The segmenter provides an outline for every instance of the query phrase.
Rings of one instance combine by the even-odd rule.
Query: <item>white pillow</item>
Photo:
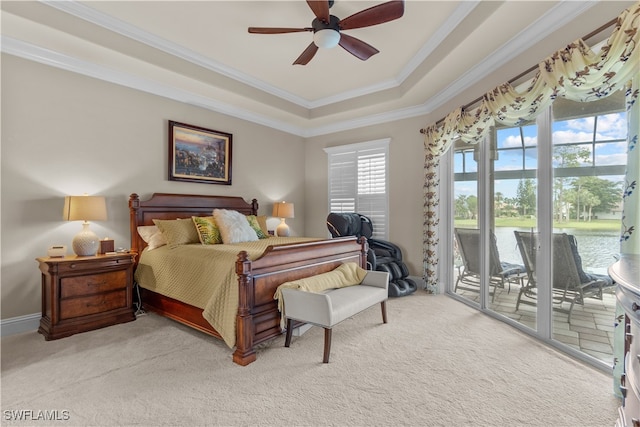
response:
[[[138,226],[137,229],[140,236],[147,244],[148,250],[152,250],[159,247],[166,245],[167,243],[166,237],[164,236],[157,226],[153,225],[154,226]]]
[[[259,239],[256,232],[250,225],[245,215],[233,210],[218,209],[214,209],[213,214],[216,223],[220,231],[223,243],[236,243],[254,241],[260,240]]]

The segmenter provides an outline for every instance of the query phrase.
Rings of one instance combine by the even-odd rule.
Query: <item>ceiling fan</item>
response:
[[[380,51],[363,41],[343,33],[341,31],[373,26],[394,20],[403,16],[404,10],[404,1],[389,1],[361,11],[341,20],[328,12],[335,0],[307,0],[308,5],[316,17],[312,22],[311,27],[297,28],[249,27],[247,32],[258,34],[277,34],[309,31],[314,33],[313,41],[292,64],[306,65],[315,55],[319,47],[330,48],[339,45],[351,54],[364,61]]]

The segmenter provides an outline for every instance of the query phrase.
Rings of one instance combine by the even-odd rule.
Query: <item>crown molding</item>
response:
[[[74,0],[63,1],[39,0],[44,4],[71,15],[121,35],[235,80],[308,109],[312,109],[375,93],[400,86],[420,64],[480,2],[480,0],[466,1],[461,3],[436,32],[400,72],[398,76],[376,84],[359,88],[336,95],[312,101],[308,100],[269,84],[187,48],[157,36]]]
[[[40,0],[40,2],[54,8],[133,40],[144,44],[219,74],[306,108],[311,108],[308,100],[276,87],[217,61],[199,54],[190,49],[157,36],[74,0],[63,1],[51,0]]]
[[[312,137],[330,134],[370,126],[378,125],[384,123],[426,115],[432,110],[431,101],[421,105],[397,109],[353,119],[338,122],[334,122],[328,125],[311,128],[306,131],[306,137]]]
[[[443,104],[449,99],[458,95],[466,90],[476,82],[488,76],[504,65],[512,58],[570,22],[593,6],[599,1],[589,1],[579,2],[568,0],[558,4],[510,40],[497,49],[483,61],[478,64],[435,95],[424,105],[426,113],[432,111]]]
[[[150,80],[145,78],[116,70],[82,60],[6,36],[0,36],[0,43],[1,51],[18,57],[109,82],[166,98],[225,114],[292,134],[304,137],[306,133],[304,129],[285,122],[276,120],[217,100]]]
[[[475,82],[489,75],[503,65],[511,58],[542,39],[597,3],[593,1],[586,2],[564,1],[553,8],[547,13],[458,79],[422,104],[335,122],[328,125],[316,126],[301,127],[207,97],[131,74],[108,68],[6,36],[0,37],[0,47],[1,51],[18,57],[102,80],[235,117],[305,138],[329,134],[428,114],[443,105],[450,99],[465,91]],[[63,3],[72,5],[72,9],[78,8],[84,11],[93,10],[73,1],[68,2],[56,2],[56,7]],[[426,48],[417,55],[429,55],[429,48]],[[456,19],[462,19],[460,14]]]
[[[482,0],[463,1],[432,36],[427,41],[418,52],[405,66],[400,72],[396,79],[401,85],[416,69],[446,38],[476,7]]]

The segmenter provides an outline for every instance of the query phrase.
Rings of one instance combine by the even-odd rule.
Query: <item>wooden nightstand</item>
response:
[[[38,332],[42,333],[46,340],[57,339],[86,331],[135,320],[135,316],[132,302],[133,272],[135,253],[125,253],[114,255],[102,255],[82,257],[68,256],[61,258],[53,258],[49,257],[37,258],[42,275],[42,315]]]

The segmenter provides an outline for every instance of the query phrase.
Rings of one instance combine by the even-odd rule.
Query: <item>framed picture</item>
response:
[[[232,159],[232,134],[222,132],[173,121],[169,121],[169,156],[169,180],[216,184],[231,185]]]

